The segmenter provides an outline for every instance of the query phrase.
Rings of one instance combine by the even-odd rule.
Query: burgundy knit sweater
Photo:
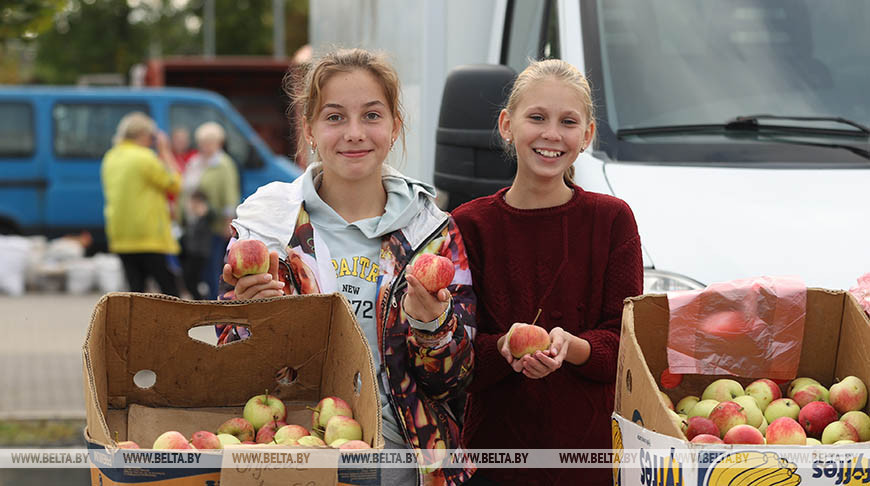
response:
[[[524,211],[509,206],[504,198],[507,189],[462,205],[452,213],[465,241],[478,305],[478,331],[474,341],[475,351],[474,377],[469,389],[463,436],[469,449],[505,448],[536,449],[610,449],[614,387],[623,299],[642,293],[643,270],[640,240],[633,215],[627,204],[615,197],[584,191],[575,185],[573,198],[562,206]],[[497,349],[497,340],[516,322],[531,323],[539,308],[543,310],[536,324],[549,330],[557,326],[591,343],[591,358],[581,366],[567,363],[543,379],[531,379],[513,371]],[[610,468],[550,469],[527,470],[482,468],[477,473],[500,484],[612,484]]]

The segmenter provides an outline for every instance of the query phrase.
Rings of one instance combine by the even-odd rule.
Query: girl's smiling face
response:
[[[323,169],[326,177],[335,177],[347,181],[357,181],[381,177],[381,165],[386,158],[400,130],[400,124],[390,110],[383,88],[375,76],[363,69],[356,69],[349,72],[339,72],[333,75],[324,83],[321,93],[321,103],[311,122],[303,122],[304,135],[316,149],[323,163]]]

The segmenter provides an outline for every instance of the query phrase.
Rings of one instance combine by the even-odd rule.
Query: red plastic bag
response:
[[[793,379],[796,375],[800,358],[806,313],[806,287],[801,279],[793,277],[759,277],[709,285],[705,290],[672,292],[668,293],[670,317],[667,355],[669,368],[672,373],[689,374],[727,374],[744,377],[764,377],[772,379]]]

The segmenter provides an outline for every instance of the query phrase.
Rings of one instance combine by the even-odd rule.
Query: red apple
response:
[[[227,262],[231,268],[233,276],[240,278],[246,275],[266,273],[269,269],[269,252],[267,247],[262,241],[250,239],[237,240],[230,248],[227,257]]]
[[[717,427],[722,437],[732,428],[738,425],[745,425],[747,419],[742,407],[738,403],[731,401],[726,401],[718,404],[710,413],[709,418]]]
[[[136,442],[127,440],[129,441],[122,441],[117,443],[118,448],[123,449],[140,449],[139,445]]]
[[[717,436],[708,434],[699,434],[693,438],[690,442],[695,443],[718,444],[724,443],[724,441]]]
[[[794,445],[805,445],[807,436],[805,431],[801,424],[789,417],[780,417],[768,425],[766,433],[767,444]],[[823,403],[821,402],[813,402],[816,403]]]
[[[859,442],[864,442],[870,440],[870,416],[861,411],[851,411],[844,414],[840,417],[840,421],[848,423],[855,428],[859,436]]]
[[[754,381],[745,388],[745,394],[754,397],[759,407],[763,413],[769,403],[782,397],[781,391],[778,385],[770,379],[763,378]]]
[[[410,272],[430,293],[435,293],[442,289],[447,287],[453,280],[455,270],[453,262],[448,258],[428,253],[423,253],[416,257],[412,263],[412,267]]]
[[[191,436],[191,443],[194,448],[199,449],[222,449],[222,444],[216,435],[211,432],[202,430],[195,433]]]
[[[746,424],[741,424],[733,427],[728,430],[723,437],[724,443],[729,444],[764,444],[765,440],[761,433],[756,428]],[[802,430],[798,424],[798,429]]]
[[[828,424],[838,420],[838,415],[835,409],[830,404],[820,401],[815,401],[807,404],[799,411],[799,422],[805,431],[807,436],[813,437],[818,439]]]
[[[819,384],[808,384],[794,391],[793,396],[793,400],[802,408],[808,404],[817,401],[828,402],[828,398],[829,392],[825,387]]]
[[[844,414],[849,411],[862,410],[867,402],[868,394],[867,389],[862,380],[854,376],[848,376],[830,387],[829,400],[831,404],[839,413]]]
[[[514,358],[518,359],[528,354],[532,354],[538,351],[546,351],[550,346],[550,338],[548,332],[542,327],[534,325],[520,324],[512,327],[506,337],[509,349]]]
[[[278,420],[283,421],[286,417],[286,408],[282,401],[278,398],[267,393],[261,395],[257,395],[249,399],[246,404],[243,411],[243,418],[249,422],[257,431],[268,423]],[[251,242],[257,240],[247,240]]]
[[[268,443],[272,442],[275,434],[277,430],[287,425],[285,421],[280,420],[278,421],[273,421],[269,422],[257,431],[255,439],[256,443]]]
[[[217,430],[217,434],[228,434],[234,436],[241,442],[254,440],[255,436],[254,427],[246,420],[240,417],[236,417],[226,420]]]
[[[179,449],[183,450],[192,448],[186,437],[178,431],[167,431],[160,435],[153,444],[152,449]]]
[[[713,421],[708,418],[698,416],[688,418],[688,427],[686,433],[687,438],[691,441],[696,436],[704,434],[713,435],[719,438],[719,430]]]

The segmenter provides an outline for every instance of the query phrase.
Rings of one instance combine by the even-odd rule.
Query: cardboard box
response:
[[[618,358],[615,411],[612,417],[614,460],[627,450],[690,451],[679,458],[640,455],[640,467],[614,468],[614,484],[625,485],[655,484],[700,485],[721,483],[721,478],[714,478],[714,467],[708,467],[714,451],[721,456],[743,451],[756,456],[778,450],[775,446],[699,445],[689,443],[669,414],[659,391],[659,377],[668,364],[666,353],[669,317],[668,302],[666,295],[644,295],[626,300],[623,315],[620,349]],[[827,387],[837,380],[852,374],[870,384],[870,321],[849,292],[808,288],[806,321],[798,375],[814,378]],[[745,385],[759,377],[743,377],[704,375],[685,375],[679,387],[665,391],[674,403],[687,394],[700,396],[707,384],[718,378],[733,378]],[[795,468],[789,481],[781,484],[828,485],[835,484],[831,476],[811,468]],[[788,446],[793,450],[809,450],[810,446]]]
[[[350,403],[363,430],[363,439],[375,448],[384,448],[378,388],[370,348],[345,299],[340,294],[284,297],[249,302],[193,302],[159,295],[114,293],[105,295],[96,305],[83,349],[83,361],[87,424],[85,435],[92,453],[92,485],[145,483],[176,486],[252,485],[264,483],[333,485],[338,484],[378,484],[365,472],[318,468],[281,468],[264,471],[228,470],[220,467],[222,452],[212,453],[204,468],[115,470],[108,467],[116,433],[119,441],[133,440],[147,449],[161,432],[176,429],[188,437],[197,430],[215,430],[226,419],[240,415],[246,400],[267,390],[283,400],[288,410],[288,422],[311,427],[311,412],[304,407],[313,406],[324,396],[338,396]],[[226,323],[248,326],[250,338],[218,347],[189,337],[191,328]],[[150,370],[157,377],[153,385],[142,389],[133,379],[141,370]]]

